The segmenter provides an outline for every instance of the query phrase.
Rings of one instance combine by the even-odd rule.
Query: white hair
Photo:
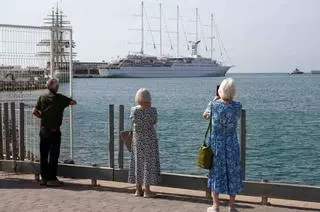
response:
[[[151,95],[149,91],[145,88],[140,88],[137,92],[135,98],[136,103],[140,104],[138,103],[142,102],[151,102]]]
[[[235,81],[231,78],[227,78],[222,81],[218,90],[219,96],[224,100],[228,100],[232,101],[234,98],[236,94],[236,90],[234,82]]]

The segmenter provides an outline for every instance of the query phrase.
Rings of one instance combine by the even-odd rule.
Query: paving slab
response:
[[[0,188],[1,196],[0,201],[0,212],[33,212],[48,211],[52,212],[63,211],[85,212],[89,211],[96,212],[100,211],[109,212],[201,212],[205,212],[210,203],[209,199],[204,198],[204,192],[160,187],[154,187],[154,191],[158,192],[157,198],[148,199],[134,196],[134,187],[132,184],[103,181],[98,181],[99,186],[94,187],[90,185],[91,181],[87,180],[64,179],[65,185],[58,187],[44,187],[39,185],[39,183],[33,180],[33,175],[21,175],[4,173],[0,173]],[[279,206],[264,206],[253,203],[260,198],[240,197],[240,201],[237,205],[239,211],[248,212],[269,212],[320,211],[320,204],[316,203],[311,204],[305,203],[298,204],[296,201],[287,202],[288,205],[281,204],[280,200],[271,204],[276,204]],[[223,205],[220,211],[227,211],[227,201],[222,200]],[[306,206],[310,208],[301,208]],[[223,195],[222,199],[226,198]]]

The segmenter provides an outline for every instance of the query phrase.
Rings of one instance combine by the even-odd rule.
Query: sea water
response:
[[[148,88],[152,95],[152,103],[158,110],[159,121],[157,127],[160,148],[161,170],[167,172],[193,174],[206,174],[205,170],[197,168],[196,159],[198,147],[203,140],[207,124],[202,118],[202,114],[209,101],[214,95],[216,86],[224,78],[172,78],[149,79],[74,79],[74,96],[79,103],[75,109],[75,126],[74,153],[76,162],[90,164],[95,163],[108,164],[108,104],[114,104],[116,113],[120,104],[125,106],[126,129],[130,127],[129,120],[130,107],[135,105],[134,99],[136,91],[142,87]],[[320,184],[320,76],[308,74],[300,75],[276,74],[229,74],[226,76],[234,78],[237,88],[237,95],[236,100],[240,101],[247,113],[246,122],[247,129],[246,178],[256,180],[267,179],[271,181],[310,184]],[[128,167],[128,154],[126,154],[125,166]]]
[[[159,121],[156,127],[158,135],[160,150],[161,170],[165,172],[206,175],[207,171],[196,167],[196,159],[198,148],[203,141],[207,123],[202,117],[203,112],[215,93],[215,86],[225,78],[171,78],[149,79],[114,79],[106,78],[74,79],[74,98],[78,101],[78,105],[74,108],[74,133],[73,154],[76,164],[92,164],[109,165],[109,157],[108,140],[109,136],[108,119],[108,108],[110,103],[115,105],[115,139],[116,148],[115,157],[117,157],[118,139],[118,108],[121,103],[125,108],[125,128],[130,128],[129,112],[131,107],[135,105],[135,94],[138,89],[144,87],[150,90],[152,97],[152,103],[158,110]],[[236,100],[240,101],[246,111],[247,140],[246,159],[246,179],[255,180],[267,179],[274,182],[285,182],[307,184],[320,184],[320,75],[256,74],[228,74],[227,77],[234,77],[237,88],[237,95]],[[70,146],[69,144],[63,144],[61,159],[67,159]],[[129,155],[125,150],[125,167],[128,167]],[[62,86],[62,90],[68,91],[68,88]]]

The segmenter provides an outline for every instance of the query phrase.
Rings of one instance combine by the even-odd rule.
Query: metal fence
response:
[[[32,116],[31,112],[36,103],[38,97],[46,92],[46,81],[50,78],[57,78],[60,82],[60,92],[68,96],[72,96],[72,61],[72,36],[72,30],[64,27],[40,27],[34,26],[4,25],[0,24],[0,98],[2,118],[1,133],[0,137],[16,137],[17,142],[23,138],[25,141],[25,150],[26,156],[35,160],[39,158],[39,135],[40,121],[36,117]],[[72,159],[73,120],[72,109],[67,109],[70,111],[65,111],[62,130],[63,134],[61,149],[61,159]],[[24,129],[18,124],[15,125],[15,129],[12,128],[12,123],[20,123],[21,118],[19,104],[23,102],[23,116],[25,120]],[[11,153],[14,145],[12,138],[10,141]],[[24,130],[24,138],[19,137],[21,130]],[[7,104],[10,112],[7,111]],[[0,148],[4,149],[5,145]],[[4,124],[8,121],[8,125]]]

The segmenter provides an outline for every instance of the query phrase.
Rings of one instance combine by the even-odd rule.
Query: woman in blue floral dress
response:
[[[220,94],[214,100],[210,102],[206,110],[203,115],[204,119],[209,119],[212,113],[212,133],[210,138],[211,145],[214,155],[214,162],[208,177],[208,187],[211,188],[213,200],[213,206],[208,208],[206,212],[219,212],[219,194],[227,194],[230,196],[229,207],[229,211],[232,212],[238,211],[235,208],[235,198],[236,194],[240,193],[243,187],[242,181],[243,177],[240,162],[240,152],[236,129],[242,106],[241,103],[233,100],[235,95],[235,86],[232,78],[227,78],[221,82],[218,92]]]

